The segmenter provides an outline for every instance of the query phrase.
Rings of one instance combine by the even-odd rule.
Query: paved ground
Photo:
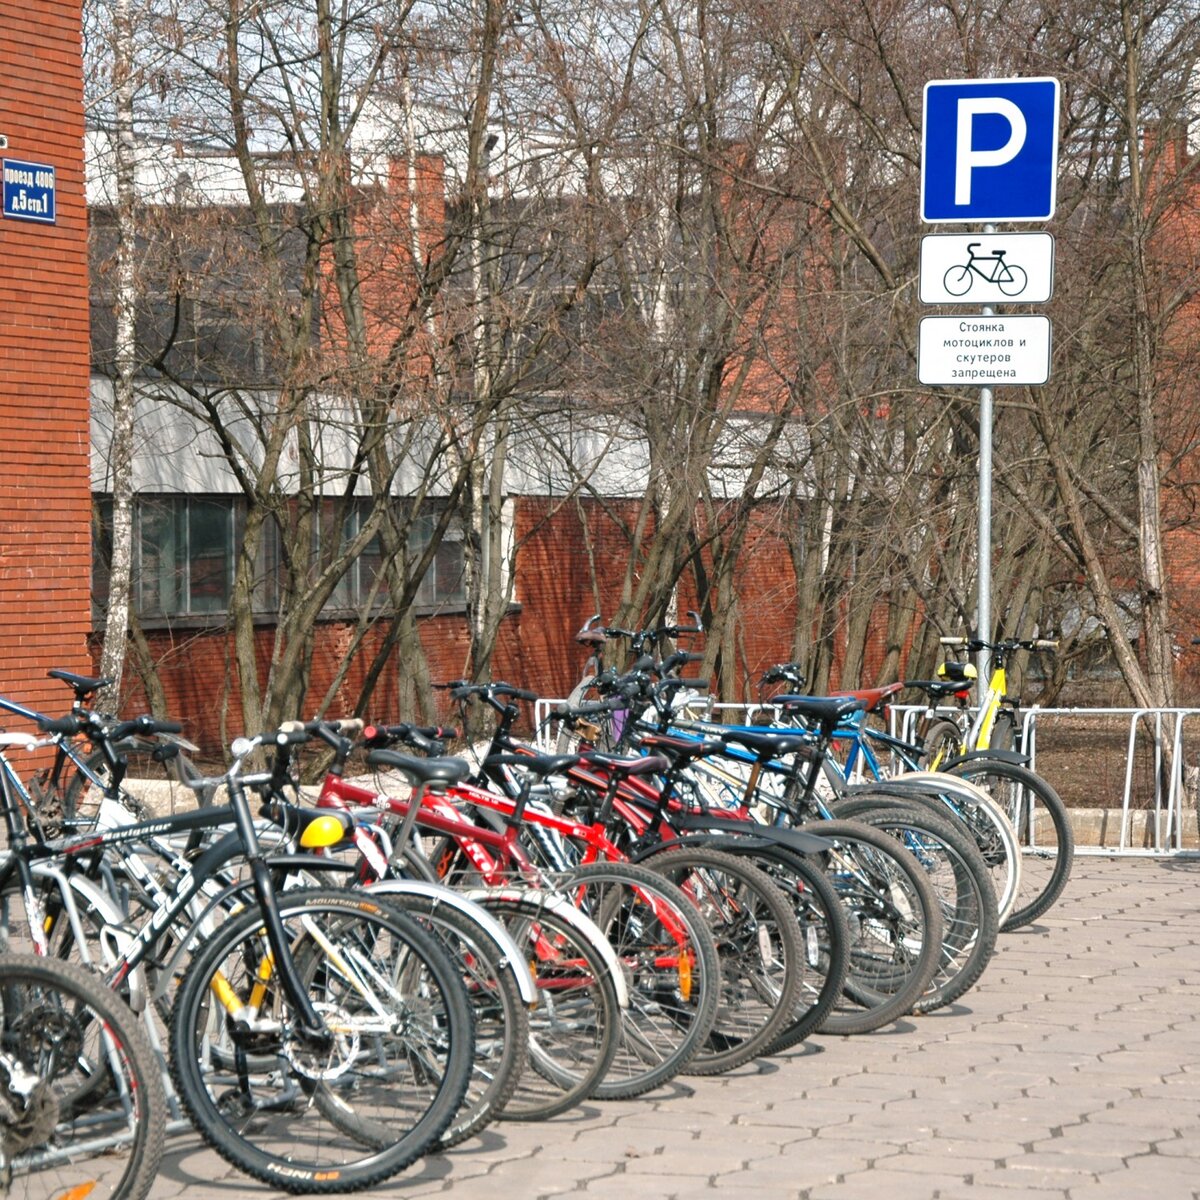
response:
[[[408,1198],[452,1193],[454,1200],[517,1200],[572,1195],[618,1200],[743,1200],[1015,1200],[1016,1195],[1074,1200],[1179,1200],[1200,1198],[1200,862],[1081,858],[1064,898],[1041,924],[1002,938],[999,950],[980,984],[957,1007],[860,1038],[817,1038],[787,1055],[718,1079],[694,1080],[638,1101],[591,1106],[544,1124],[498,1126],[445,1156],[430,1158],[368,1196]],[[191,1137],[174,1142],[152,1198],[269,1200],[278,1194],[249,1183]]]

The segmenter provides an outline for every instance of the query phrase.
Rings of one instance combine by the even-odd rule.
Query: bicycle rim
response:
[[[390,1177],[428,1149],[449,1125],[466,1089],[471,1063],[472,1024],[460,977],[440,945],[413,920],[391,906],[334,891],[317,890],[280,896],[279,907],[296,965],[317,1010],[333,1035],[330,1046],[312,1046],[298,1034],[296,1016],[273,968],[260,914],[252,912],[226,923],[198,950],[180,986],[171,1026],[171,1068],[179,1097],[209,1145],[248,1174],[294,1192],[312,1193],[357,1190]]]

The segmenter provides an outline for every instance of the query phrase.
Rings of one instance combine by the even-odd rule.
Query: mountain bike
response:
[[[183,955],[207,932],[177,988],[170,1032],[172,1077],[179,1100],[210,1145],[247,1173],[296,1193],[356,1190],[394,1174],[426,1150],[449,1125],[464,1093],[470,1072],[472,1025],[461,978],[440,945],[413,921],[381,900],[310,890],[279,894],[275,875],[299,868],[320,871],[322,861],[303,855],[273,859],[261,848],[246,791],[270,785],[271,773],[245,774],[242,766],[265,738],[235,741],[230,771],[198,786],[226,789],[231,805],[47,841],[23,823],[24,810],[1,772],[10,850],[0,871],[0,888],[24,906],[25,925],[41,953],[100,952],[108,987],[137,996],[133,982],[143,965],[171,960],[160,973],[173,980]],[[99,939],[91,941],[71,877],[97,871],[111,848],[224,823],[235,827],[193,859],[180,862],[169,897],[134,927],[122,921],[104,924]],[[346,824],[320,813],[299,839],[318,846],[345,837]],[[213,900],[204,896],[204,885],[235,857],[243,863],[250,880],[227,887]],[[42,723],[49,733],[78,734],[83,720],[76,715]],[[196,899],[226,919],[209,933],[190,907]],[[298,735],[264,734],[268,743]]]

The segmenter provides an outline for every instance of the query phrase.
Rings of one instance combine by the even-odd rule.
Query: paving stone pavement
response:
[[[816,1037],[793,1051],[719,1078],[689,1079],[635,1101],[588,1105],[547,1123],[498,1125],[446,1155],[427,1158],[398,1178],[364,1195],[387,1198],[452,1195],[455,1200],[534,1200],[541,1197],[582,1196],[604,1200],[949,1200],[1144,1200],[1200,1200],[1200,861],[1082,857],[1062,900],[1039,924],[1000,939],[998,951],[980,983],[954,1007],[859,1038]],[[269,1200],[282,1195],[245,1179],[189,1134],[171,1142],[151,1199]]]

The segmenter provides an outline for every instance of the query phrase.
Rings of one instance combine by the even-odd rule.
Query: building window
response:
[[[238,496],[138,496],[135,514],[132,599],[139,617],[151,623],[188,618],[203,619],[228,614],[237,556],[241,546],[245,522],[245,504]],[[369,602],[386,608],[388,593],[382,577],[384,567],[379,537],[375,537],[340,579],[325,606],[328,614],[352,612]],[[462,532],[453,525],[441,542],[418,592],[417,603],[424,607],[458,606],[465,602]],[[268,522],[260,544],[253,597],[253,611],[267,617],[278,609],[281,552],[279,528]],[[93,607],[96,626],[102,623],[108,600],[111,517],[111,500],[99,499],[102,528],[93,543]],[[413,530],[409,547],[418,553],[433,535],[435,518],[420,517]],[[354,536],[367,509],[354,507],[343,520],[342,539]],[[330,537],[331,506],[317,523],[318,565],[321,560],[320,541]]]

